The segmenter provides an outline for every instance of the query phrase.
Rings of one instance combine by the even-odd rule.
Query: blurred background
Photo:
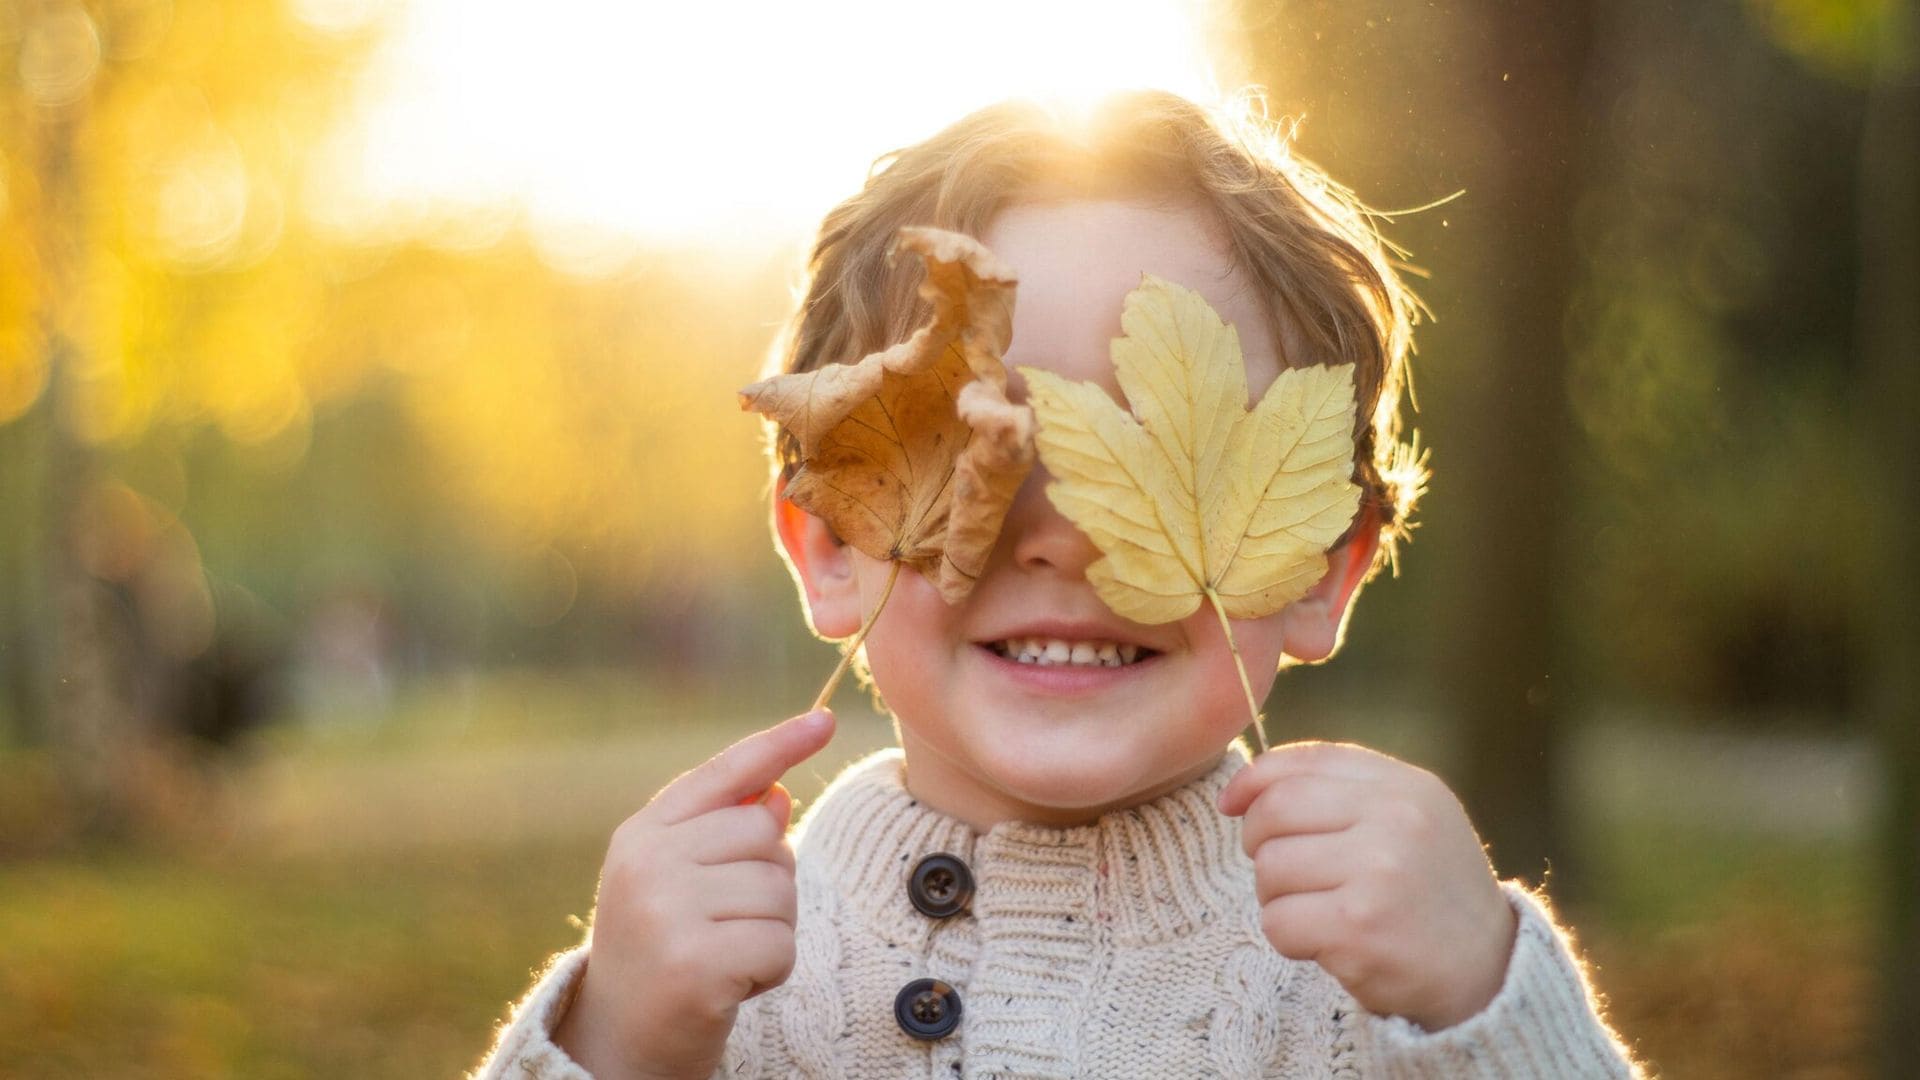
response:
[[[1665,1077],[1896,1077],[1920,1070],[1915,536],[1920,286],[1920,49],[1908,0],[997,1],[946,10],[891,3],[493,4],[433,0],[0,0],[0,1076],[452,1076],[471,1066],[543,957],[578,940],[608,833],[664,780],[747,730],[802,709],[835,657],[808,636],[767,536],[758,427],[734,407],[786,311],[810,224],[884,152],[995,98],[1153,84],[1198,94],[1259,83],[1313,158],[1383,211],[1447,203],[1385,222],[1429,278],[1413,388],[1436,479],[1398,577],[1374,582],[1334,663],[1287,674],[1267,706],[1274,737],[1358,738],[1443,772],[1465,799],[1504,873],[1547,880],[1590,956],[1618,1028]],[[794,786],[804,798],[889,729],[849,691],[838,741]]]

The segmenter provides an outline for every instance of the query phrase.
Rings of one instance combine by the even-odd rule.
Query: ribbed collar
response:
[[[1143,943],[1187,935],[1253,903],[1251,865],[1240,848],[1240,824],[1217,811],[1215,797],[1248,758],[1236,741],[1215,769],[1185,786],[1139,806],[1111,813],[1086,826],[1054,828],[1016,822],[999,824],[984,835],[918,802],[904,787],[904,757],[898,749],[880,751],[847,767],[802,821],[796,844],[804,871],[825,873],[842,907],[893,941],[924,941],[933,921],[915,911],[907,896],[908,875],[921,858],[939,851],[958,856],[972,869],[977,889],[971,913],[975,918],[1049,916],[1108,927],[1116,941]]]

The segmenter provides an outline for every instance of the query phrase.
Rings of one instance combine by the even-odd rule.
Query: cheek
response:
[[[1276,613],[1259,619],[1242,621],[1234,624],[1235,639],[1246,665],[1249,678],[1255,681],[1256,692],[1260,689],[1258,679],[1271,680],[1276,674],[1284,646],[1285,633],[1283,615]]]
[[[935,654],[952,649],[953,612],[929,583],[915,571],[903,568],[864,646],[870,666],[884,696],[893,701],[918,681],[914,672],[924,672]],[[880,603],[892,565],[861,556],[857,565],[864,618]]]
[[[1192,655],[1195,677],[1189,689],[1195,714],[1210,728],[1222,733],[1222,743],[1240,730],[1249,720],[1246,694],[1241,685],[1233,654],[1216,614],[1206,605],[1182,623]],[[1245,665],[1246,678],[1256,700],[1265,700],[1277,674],[1284,637],[1283,617],[1277,614],[1253,620],[1233,620],[1233,640]]]
[[[1245,664],[1247,676],[1257,694],[1261,693],[1277,672],[1286,637],[1283,612],[1257,619],[1232,621],[1233,642]],[[1211,676],[1224,677],[1239,692],[1233,656],[1217,615],[1203,603],[1202,607],[1185,621],[1187,639]]]

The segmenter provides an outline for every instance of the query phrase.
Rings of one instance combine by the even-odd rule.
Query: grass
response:
[[[210,858],[204,854],[135,852],[9,868],[0,890],[0,997],[13,1004],[0,1012],[0,1073],[22,1076],[175,1077],[442,1076],[455,1074],[483,1049],[489,1025],[541,957],[579,937],[566,915],[588,910],[600,853],[597,841],[556,846],[422,851],[345,859]]]
[[[547,955],[578,940],[608,831],[669,776],[780,710],[649,698],[650,689],[615,680],[514,678],[486,687],[423,694],[400,704],[415,713],[386,728],[337,728],[317,738],[283,734],[222,799],[231,816],[225,825],[114,851],[77,852],[0,866],[0,1077],[405,1077],[458,1075],[485,1050],[493,1025]],[[1564,912],[1577,928],[1617,1025],[1664,1076],[1840,1078],[1865,1075],[1867,865],[1857,845],[1595,816],[1585,830],[1587,901]],[[793,779],[797,794],[810,800],[837,764],[887,740],[884,724],[846,703],[832,760]]]
[[[1596,877],[1593,899],[1567,913],[1579,933],[1597,985],[1611,1000],[1611,1018],[1644,1057],[1666,1078],[1758,1077],[1830,1080],[1870,1075],[1868,1023],[1875,1003],[1870,962],[1872,901],[1865,853],[1858,843],[1817,844],[1651,824],[1615,828],[1589,839]]]

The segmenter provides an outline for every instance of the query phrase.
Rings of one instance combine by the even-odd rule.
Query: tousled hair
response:
[[[1394,250],[1374,228],[1377,216],[1316,167],[1292,154],[1287,131],[1267,120],[1254,99],[1242,97],[1232,108],[1211,110],[1167,91],[1136,91],[1110,97],[1080,116],[1025,101],[1006,102],[976,111],[925,141],[878,158],[862,190],[826,214],[807,265],[804,292],[772,356],[772,368],[793,373],[857,359],[906,338],[930,313],[916,292],[922,273],[917,261],[890,258],[901,226],[929,225],[979,236],[998,212],[1015,203],[1050,199],[1167,197],[1194,201],[1213,218],[1237,265],[1264,301],[1275,343],[1297,339],[1305,355],[1282,348],[1282,366],[1354,363],[1358,406],[1353,480],[1363,489],[1361,509],[1342,542],[1370,523],[1383,538],[1372,571],[1392,563],[1428,476],[1416,442],[1400,442],[1399,405],[1414,324],[1422,308],[1394,270]],[[798,465],[798,447],[789,432],[774,433],[775,464],[788,476]]]

